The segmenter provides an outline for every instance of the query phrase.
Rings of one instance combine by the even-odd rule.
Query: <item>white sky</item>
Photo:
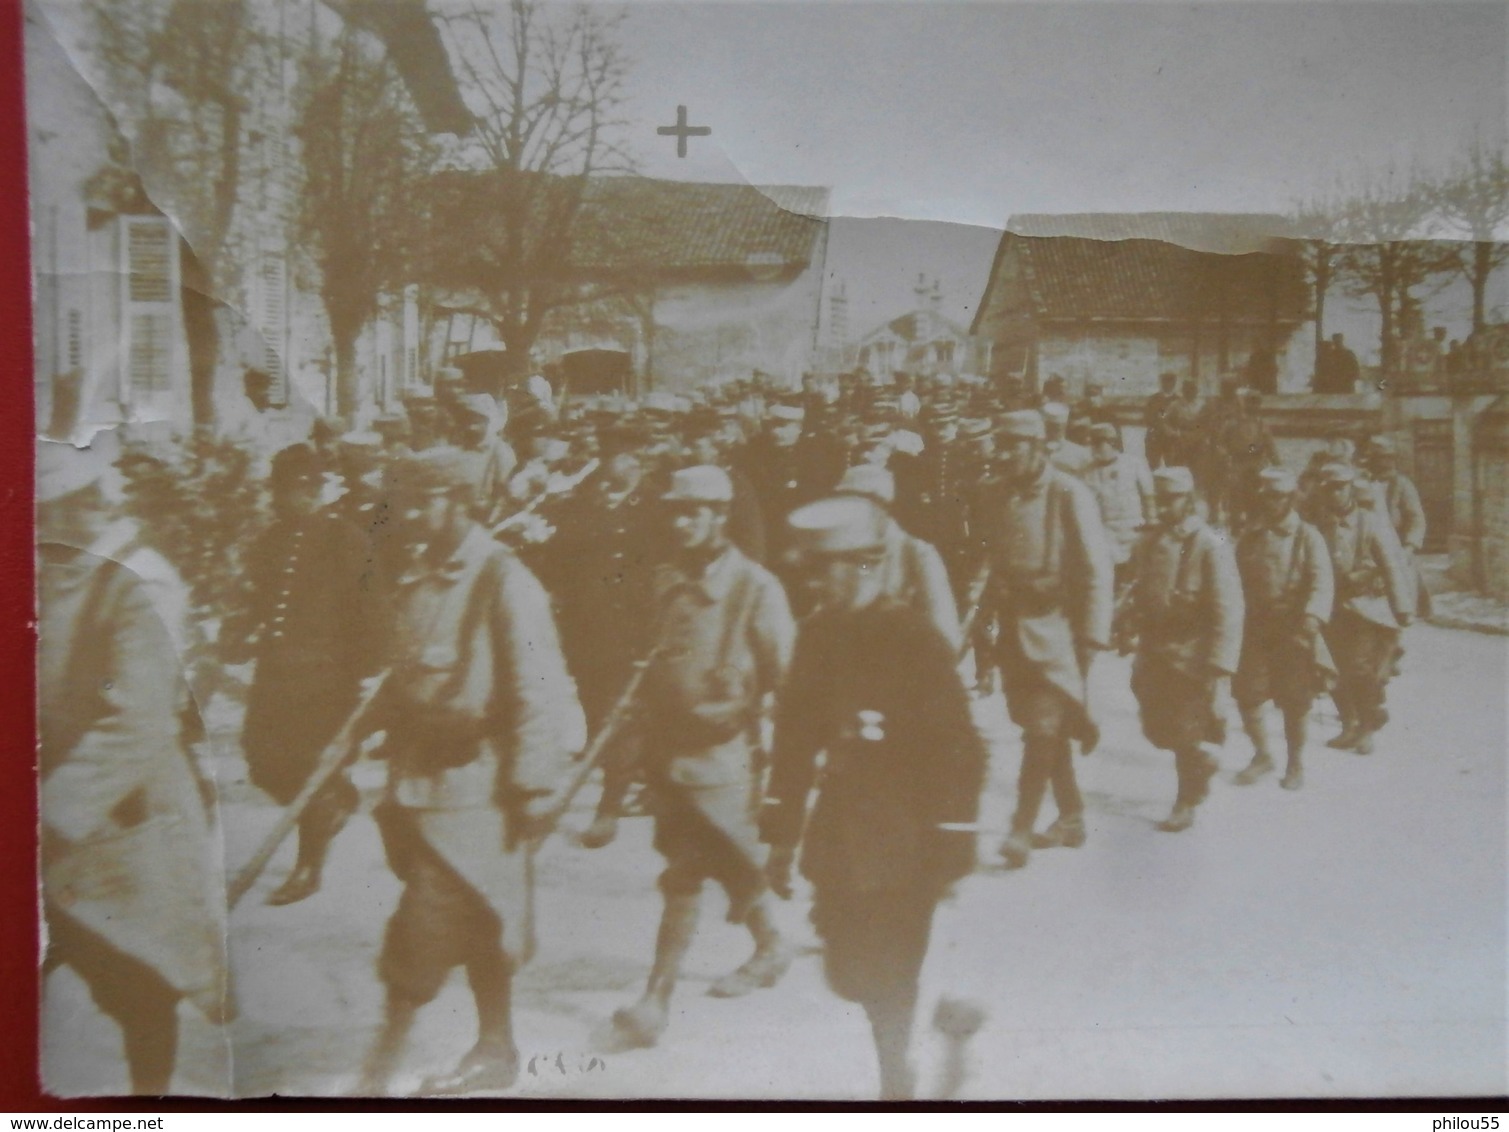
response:
[[[983,227],[837,224],[830,239],[829,271],[848,280],[852,327],[856,332],[910,307],[917,271],[942,278],[947,314],[966,322],[980,294],[1001,226],[1012,213],[1106,211],[1283,211],[1295,200],[1389,163],[1438,167],[1474,134],[1495,145],[1505,140],[1507,7],[1497,3],[1048,3],[680,2],[640,0],[629,5],[625,31],[633,61],[630,143],[650,176],[830,186],[835,216],[901,216]],[[686,160],[653,127],[673,122],[678,103],[714,135],[690,140]]]
[[[1013,213],[1104,211],[1283,211],[1293,200],[1387,163],[1438,168],[1474,134],[1493,145],[1505,142],[1509,4],[1234,0],[1224,3],[964,2],[629,0],[623,31],[631,61],[627,140],[646,174],[667,178],[827,186],[837,218],[897,216],[943,224],[840,221],[829,234],[829,274],[846,279],[855,333],[911,307],[917,272],[941,278],[947,314],[967,323],[980,296],[1000,228]],[[654,128],[673,122],[678,103],[713,136],[691,139],[687,160]],[[53,19],[79,16],[81,0],[51,0]],[[471,0],[427,0],[438,9]]]

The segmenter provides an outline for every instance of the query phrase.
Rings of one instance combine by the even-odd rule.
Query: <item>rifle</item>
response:
[[[391,674],[390,668],[381,673],[364,691],[357,704],[338,732],[325,747],[313,772],[246,864],[236,874],[228,886],[228,908],[234,908],[254,884],[279,846],[296,824],[317,792],[356,755],[356,747],[353,741],[356,728],[368,713]]]
[[[662,643],[657,643],[644,657],[634,663],[634,670],[623,691],[582,756],[580,767],[551,807],[541,818],[541,831],[535,838],[534,845],[536,849],[554,832],[576,797],[601,762],[611,739],[615,737],[632,715],[632,709],[643,681],[649,669],[664,647]]]
[[[965,616],[961,623],[960,643],[957,661],[962,661],[971,648],[971,635],[982,608],[986,589],[992,572],[991,566],[988,560],[980,566],[971,584],[968,593],[969,605]]]
[[[563,476],[552,485],[547,481],[546,487],[519,509],[500,522],[488,524],[490,534],[494,537],[505,534],[519,525],[521,520],[535,512],[548,500],[571,493],[591,476],[599,468],[601,461],[595,458],[590,460],[578,471],[569,476]]]

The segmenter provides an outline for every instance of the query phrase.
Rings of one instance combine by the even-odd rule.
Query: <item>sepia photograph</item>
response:
[[[1509,1090],[1509,14],[1503,2],[781,0],[23,0],[36,479],[39,1082],[48,1097],[455,1098],[509,1102],[1315,1102],[1504,1096]]]

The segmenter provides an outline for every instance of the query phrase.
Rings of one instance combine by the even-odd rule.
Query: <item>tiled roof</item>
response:
[[[581,269],[701,269],[725,267],[805,268],[816,253],[823,229],[829,193],[825,189],[790,186],[758,187],[746,185],[664,181],[628,176],[595,178],[590,184],[579,223],[572,265]]]
[[[1080,216],[1014,216],[1004,233],[973,329],[994,305],[1015,298],[1016,313],[1049,320],[1180,321],[1221,311],[1230,320],[1297,322],[1303,320],[1306,298],[1302,267],[1281,232],[1282,218],[1251,215],[1171,214],[1086,215]],[[1020,289],[995,298],[1007,252],[1014,251],[1023,275]]]
[[[1077,237],[1099,241],[1157,240],[1192,250],[1236,254],[1274,249],[1276,241],[1294,238],[1293,224],[1279,214],[1175,213],[1159,213],[1017,214],[1008,219],[1006,231],[1026,237]]]

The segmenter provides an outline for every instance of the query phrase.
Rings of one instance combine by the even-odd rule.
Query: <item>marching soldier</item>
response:
[[[884,514],[867,499],[847,498],[814,502],[791,516],[794,541],[813,575],[819,609],[803,624],[791,671],[779,697],[768,802],[760,830],[773,849],[768,869],[777,892],[789,892],[789,875],[817,774],[817,755],[827,755],[802,854],[801,871],[814,885],[813,923],[823,940],[826,980],[838,995],[865,1007],[877,1049],[882,1099],[907,1099],[914,1093],[908,1049],[922,966],[936,905],[953,882],[971,872],[976,861],[973,831],[987,758],[955,666],[954,651],[923,615],[884,596],[876,566],[883,554]]]
[[[1011,832],[999,850],[1010,868],[1024,867],[1033,847],[1080,846],[1085,842],[1083,806],[1073,766],[1071,740],[1078,738],[1086,753],[1096,746],[1099,733],[1089,709],[1087,675],[1092,652],[1107,647],[1111,630],[1113,570],[1094,498],[1082,483],[1050,465],[1043,416],[1032,409],[1005,414],[997,435],[1000,479],[982,491],[978,526],[991,564],[990,600],[1000,631],[993,659],[1000,670],[1011,718],[1022,729],[1024,746]],[[1045,790],[1051,782],[1059,818],[1041,837],[1033,832]]]
[[[1083,479],[1094,495],[1107,534],[1118,592],[1130,583],[1132,551],[1138,539],[1145,519],[1153,510],[1151,474],[1134,457],[1119,450],[1119,436],[1114,424],[1100,423],[1091,427],[1092,462]]]
[[[407,443],[410,449],[416,452],[443,445],[445,441],[446,423],[434,394],[428,389],[421,387],[413,387],[404,391],[400,395],[408,421]]]
[[[323,474],[314,451],[305,444],[282,449],[273,459],[270,481],[275,519],[248,550],[245,568],[246,595],[243,607],[228,618],[222,633],[222,655],[233,664],[249,654],[257,660],[243,724],[242,745],[252,783],[284,807],[301,791],[323,752],[357,704],[361,679],[371,674],[380,656],[382,578],[369,540],[359,528],[321,504]],[[358,805],[357,790],[346,776],[337,773],[317,795],[300,817],[297,862],[285,881],[266,900],[272,906],[303,901],[318,891],[328,847]]]
[[[489,394],[463,394],[456,399],[451,410],[456,442],[459,447],[482,454],[477,492],[477,519],[485,525],[496,523],[511,509],[506,489],[519,463],[512,446],[500,435],[506,421],[506,408]]]
[[[1399,470],[1394,443],[1389,437],[1377,436],[1369,440],[1364,451],[1364,462],[1378,497],[1376,506],[1389,520],[1397,536],[1417,595],[1416,615],[1430,616],[1430,597],[1416,560],[1426,539],[1427,521],[1417,488],[1411,478]]]
[[[1178,402],[1177,377],[1172,371],[1160,374],[1158,391],[1150,395],[1146,403],[1144,416],[1145,432],[1144,453],[1149,469],[1155,469],[1165,464],[1179,462],[1171,459],[1177,444],[1168,420],[1169,410]]]
[[[541,551],[541,571],[558,599],[561,636],[572,673],[577,682],[590,730],[598,730],[629,680],[648,631],[653,569],[664,555],[654,502],[645,483],[646,469],[636,445],[640,436],[626,427],[602,433],[603,468],[580,491],[564,499],[549,516],[557,531]],[[595,820],[580,838],[584,847],[600,848],[616,838],[619,814],[633,781],[634,752],[630,744],[618,740],[604,759],[604,785]]]
[[[1221,441],[1226,472],[1224,500],[1228,526],[1235,531],[1239,531],[1252,507],[1258,487],[1258,477],[1262,469],[1279,463],[1276,444],[1267,425],[1260,417],[1261,395],[1257,390],[1245,388],[1239,391],[1234,414],[1227,422]]]
[[[1180,832],[1193,824],[1196,806],[1208,795],[1208,783],[1219,766],[1202,745],[1224,742],[1224,729],[1214,706],[1219,682],[1236,671],[1241,643],[1243,600],[1235,561],[1228,544],[1207,526],[1197,512],[1193,478],[1187,468],[1165,467],[1154,474],[1158,526],[1140,543],[1127,613],[1138,640],[1131,681],[1145,737],[1157,748],[1173,751],[1178,781],[1176,800],[1168,818],[1159,824],[1161,831]]]
[[[676,552],[654,574],[657,644],[645,679],[642,717],[644,764],[655,820],[655,846],[668,862],[658,882],[665,901],[652,969],[640,1001],[613,1014],[619,1038],[630,1046],[653,1046],[666,1029],[670,999],[697,926],[702,888],[707,880],[717,880],[729,897],[729,921],[747,926],[756,944],[752,958],[709,988],[715,997],[735,997],[776,984],[792,960],[771,915],[756,821],[760,797],[759,729],[765,697],[776,690],[789,662],[795,630],[784,591],[776,578],[732,546],[725,531],[733,484],[720,467],[700,466],[676,471],[663,501],[670,510]]]
[[[218,861],[221,854],[190,753],[184,749],[186,715],[197,716],[183,677],[182,625],[169,624],[170,610],[187,605],[182,586],[167,563],[150,551],[100,546],[114,515],[101,485],[110,472],[97,438],[93,449],[77,449],[65,442],[43,441],[37,466],[40,873],[47,936],[42,975],[67,965],[82,979],[100,1010],[120,1026],[132,1094],[168,1094],[178,1055],[180,1001],[187,997],[213,1021],[223,1021],[230,1008],[225,971],[224,896]],[[148,579],[122,563],[146,555],[155,560]],[[102,1082],[95,1092],[115,1091]]]
[[[932,544],[942,556],[948,571],[956,601],[963,597],[970,580],[968,565],[968,523],[969,499],[979,475],[971,476],[971,464],[978,474],[978,463],[971,461],[959,436],[960,430],[958,414],[953,408],[929,406],[923,413],[932,427],[917,466],[919,489],[915,505],[910,514],[900,513],[897,517],[908,531]]]
[[[1321,633],[1331,616],[1334,590],[1330,556],[1321,533],[1300,518],[1295,505],[1299,486],[1293,472],[1274,466],[1261,472],[1255,521],[1237,542],[1236,555],[1246,607],[1239,664],[1232,683],[1232,693],[1255,751],[1251,763],[1234,778],[1238,785],[1252,784],[1274,769],[1261,709],[1271,699],[1282,713],[1288,763],[1280,785],[1291,791],[1302,787],[1308,714],[1317,695],[1328,685],[1335,671]]]
[[[1091,454],[1086,447],[1067,438],[1066,433],[1070,414],[1067,406],[1057,400],[1044,403],[1040,413],[1046,428],[1046,444],[1050,463],[1059,470],[1077,477],[1083,476],[1091,462]]]
[[[852,495],[870,499],[886,511],[884,527],[884,553],[877,568],[882,578],[882,591],[887,597],[916,609],[927,617],[957,652],[961,643],[961,625],[947,570],[939,553],[932,545],[908,533],[890,514],[895,503],[896,486],[892,473],[887,469],[873,465],[856,465],[847,471],[838,486],[838,495]]]
[[[747,475],[739,469],[730,444],[723,440],[729,430],[717,413],[693,414],[686,427],[688,466],[704,465],[721,467],[728,473],[734,489],[728,523],[730,541],[755,563],[765,564],[766,542],[764,520],[753,484]]]
[[[1402,563],[1402,555],[1390,522],[1375,510],[1359,506],[1355,485],[1356,471],[1347,465],[1329,464],[1320,472],[1321,505],[1314,520],[1329,549],[1335,582],[1336,609],[1325,635],[1339,674],[1333,696],[1344,727],[1327,746],[1371,755],[1374,735],[1386,724],[1385,700],[1387,684],[1393,672],[1401,629],[1412,621],[1414,594]]]
[[[1201,459],[1201,426],[1205,411],[1199,395],[1199,382],[1188,378],[1181,385],[1179,398],[1165,410],[1161,465],[1193,468]]]
[[[509,1088],[520,1070],[513,1032],[511,989],[514,972],[532,954],[532,882],[528,857],[581,730],[579,706],[559,646],[545,591],[529,570],[470,517],[481,455],[440,447],[412,456],[404,482],[404,515],[419,551],[399,586],[390,674],[364,727],[368,734],[386,731],[387,791],[375,813],[390,864],[405,887],[387,927],[377,969],[387,993],[383,1026],[363,1068],[362,1093],[385,1094],[417,1012],[435,997],[454,967],[464,966],[478,1012],[478,1041],[452,1074],[426,1080],[424,1092],[454,1093]]]

